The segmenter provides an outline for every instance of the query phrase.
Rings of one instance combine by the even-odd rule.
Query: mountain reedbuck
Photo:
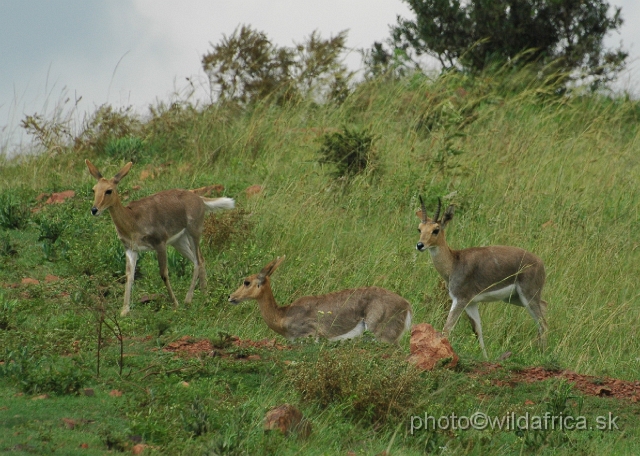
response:
[[[201,290],[206,290],[206,269],[199,245],[205,213],[221,209],[233,209],[235,200],[228,198],[203,198],[190,191],[178,189],[166,190],[130,203],[127,207],[123,207],[116,187],[121,179],[126,176],[132,165],[130,161],[110,180],[105,179],[98,170],[88,159],[86,161],[90,174],[99,181],[94,187],[94,202],[91,212],[95,217],[108,209],[117,231],[118,236],[126,248],[126,274],[127,278],[123,306],[121,316],[129,313],[132,288],[139,251],[152,250],[156,252],[161,276],[165,284],[171,299],[177,308],[178,303],[170,285],[167,263],[167,245],[171,245],[182,255],[194,264],[193,278],[185,299],[186,304],[191,302],[196,283],[199,278]]]
[[[305,296],[286,306],[279,307],[274,298],[270,284],[270,276],[284,260],[284,256],[276,259],[264,267],[260,273],[246,278],[243,283],[229,298],[229,303],[236,304],[248,300],[257,300],[262,316],[269,328],[291,341],[303,337],[312,336],[316,338],[323,337],[333,341],[349,339],[360,336],[367,329],[371,331],[377,339],[384,342],[397,344],[403,333],[410,328],[412,312],[409,302],[400,296],[388,290],[376,287],[366,287],[346,290],[318,296]]]
[[[469,318],[485,358],[488,358],[483,339],[481,321],[478,308],[480,302],[502,301],[524,307],[538,324],[538,338],[544,347],[546,342],[545,333],[547,326],[545,317],[547,302],[541,299],[542,290],[545,283],[545,270],[542,260],[534,254],[517,247],[501,246],[476,247],[453,251],[447,244],[444,231],[454,214],[454,206],[449,206],[439,220],[441,205],[440,199],[433,219],[427,217],[424,202],[420,196],[421,210],[416,213],[421,220],[418,228],[420,239],[416,247],[420,252],[428,249],[436,269],[445,281],[447,285],[452,304],[443,332],[447,335],[452,331],[463,309]]]

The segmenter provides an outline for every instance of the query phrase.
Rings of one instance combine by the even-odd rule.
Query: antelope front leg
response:
[[[125,287],[124,304],[121,312],[121,316],[124,316],[129,313],[130,309],[131,294],[132,290],[133,281],[134,281],[136,265],[138,257],[138,253],[134,250],[126,249],[126,275],[127,279]]]
[[[465,305],[461,304],[459,300],[455,298],[451,298],[453,299],[451,308],[446,322],[443,331],[445,337],[449,337],[450,332],[452,331],[456,324],[461,314],[465,308]]]
[[[163,244],[156,249],[158,263],[161,277],[164,282],[175,308],[179,307],[178,306],[178,302],[174,294],[170,284],[168,272],[167,252],[165,243]]]
[[[478,303],[470,303],[465,309],[465,310],[471,322],[473,331],[476,335],[478,340],[485,359],[488,360],[488,356],[485,347],[483,339],[481,321],[478,307]]]

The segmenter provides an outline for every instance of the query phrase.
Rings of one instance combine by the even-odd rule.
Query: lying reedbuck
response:
[[[206,290],[206,271],[199,244],[203,228],[205,213],[221,209],[233,209],[235,200],[228,198],[203,198],[190,191],[178,189],[166,190],[130,203],[126,208],[122,205],[116,186],[127,175],[132,165],[130,161],[110,180],[105,179],[98,170],[89,160],[85,160],[90,173],[99,182],[93,187],[94,195],[94,202],[91,212],[95,217],[108,209],[117,231],[118,236],[126,248],[126,274],[127,278],[123,306],[121,316],[129,313],[132,288],[139,251],[152,250],[156,252],[161,275],[175,308],[178,303],[170,285],[167,263],[167,245],[171,245],[182,255],[194,264],[193,278],[185,299],[186,304],[191,302],[196,283],[199,278],[201,291]]]
[[[404,331],[410,328],[412,312],[409,302],[400,296],[388,290],[376,287],[366,287],[346,290],[318,296],[305,296],[286,306],[279,307],[274,298],[270,284],[270,276],[284,260],[284,255],[271,262],[259,273],[246,278],[241,286],[229,298],[229,303],[236,304],[248,300],[257,300],[262,316],[269,328],[291,341],[297,338],[312,336],[316,338],[323,337],[333,341],[349,339],[360,336],[368,328],[379,341],[397,344]]]
[[[452,331],[463,309],[469,318],[485,358],[488,358],[483,339],[481,321],[477,304],[481,302],[503,301],[526,308],[538,325],[538,338],[544,347],[547,325],[545,317],[547,302],[540,298],[546,277],[542,260],[534,254],[517,247],[501,246],[476,247],[453,251],[447,244],[444,231],[454,214],[454,206],[450,205],[440,219],[441,202],[438,198],[438,205],[433,219],[427,217],[424,202],[420,196],[421,210],[416,213],[421,220],[418,228],[420,239],[416,247],[420,252],[428,249],[436,269],[447,284],[452,304],[443,332],[447,335]]]

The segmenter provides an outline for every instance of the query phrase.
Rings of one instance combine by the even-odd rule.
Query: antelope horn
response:
[[[421,204],[422,217],[422,221],[423,223],[427,223],[427,218],[425,205],[421,195],[419,195],[419,199]]]
[[[441,206],[441,200],[439,196],[438,198],[438,204],[434,217],[434,222],[438,222],[438,218],[440,214]]]

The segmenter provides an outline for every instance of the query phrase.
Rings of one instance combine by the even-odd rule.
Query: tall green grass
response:
[[[212,106],[199,110],[179,105],[154,111],[140,130],[143,157],[119,186],[134,199],[168,188],[224,184],[226,193],[250,214],[251,228],[218,251],[204,245],[210,288],[208,295],[197,294],[193,307],[170,314],[138,304],[124,323],[125,332],[139,336],[155,332],[159,319],[170,321],[172,334],[211,337],[221,331],[253,339],[274,337],[251,303],[229,308],[225,297],[248,276],[279,255],[288,255],[272,281],[277,301],[284,304],[302,296],[367,285],[383,286],[407,298],[414,307],[414,322],[428,322],[441,329],[451,303],[428,255],[416,251],[418,195],[423,194],[431,211],[438,196],[458,206],[446,237],[453,248],[499,244],[521,246],[544,259],[548,277],[543,297],[548,301],[549,349],[542,354],[535,343],[536,325],[523,309],[501,303],[483,304],[481,309],[486,347],[492,359],[510,350],[523,365],[549,363],[586,374],[636,380],[640,377],[640,290],[640,219],[638,214],[640,162],[640,103],[622,97],[593,94],[559,96],[520,73],[474,79],[452,74],[433,80],[420,76],[397,81],[375,81],[361,84],[342,105],[303,103],[281,107],[266,102],[246,110]],[[124,163],[118,155],[70,145],[65,152],[5,161],[0,169],[0,192],[20,191],[24,201],[43,192],[72,188],[78,195],[53,215],[69,220],[61,237],[68,249],[65,258],[46,262],[37,243],[37,225],[9,235],[19,254],[2,260],[3,281],[19,280],[21,276],[51,273],[66,276],[68,285],[99,296],[114,308],[120,307],[123,293],[114,228],[107,216],[97,220],[90,215],[92,179],[85,168],[84,158],[90,158],[106,176],[115,173]],[[319,152],[324,134],[341,131],[346,127],[369,131],[375,138],[376,169],[345,179],[335,179],[332,165],[322,164]],[[134,303],[144,293],[165,293],[152,254],[140,261],[142,277],[134,284]],[[450,338],[454,349],[469,363],[483,358],[467,321],[461,321]],[[73,300],[57,302],[44,315],[29,314],[25,321],[55,330],[58,321],[79,310]],[[290,393],[243,389],[243,414],[256,415],[256,403],[291,398]],[[336,411],[318,412],[319,431],[341,432],[344,443],[355,430],[345,421],[342,432],[333,426]],[[182,278],[172,274],[172,283],[181,301],[189,285],[189,272]],[[372,448],[384,449],[394,434],[386,429]],[[264,187],[263,193],[248,199],[243,190],[254,183]],[[90,327],[62,338],[92,337]],[[25,300],[20,306],[26,314],[38,306]],[[154,170],[156,178],[140,179],[143,169]],[[10,345],[18,342],[5,332],[1,340]],[[309,446],[288,446],[289,451],[308,451]],[[255,441],[259,426],[246,430]]]

